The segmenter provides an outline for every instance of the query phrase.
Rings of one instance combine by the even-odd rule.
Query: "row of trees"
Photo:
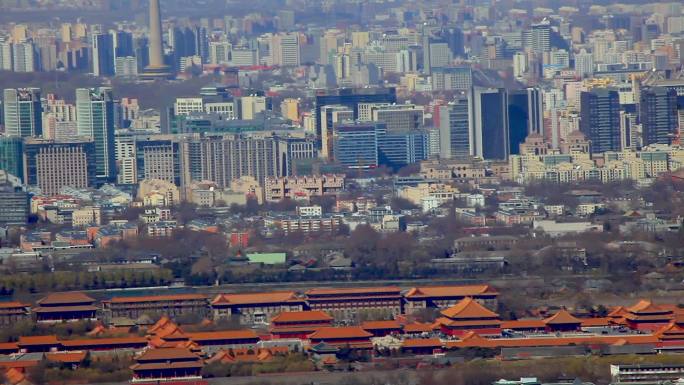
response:
[[[270,373],[307,372],[313,371],[315,368],[312,362],[305,355],[294,353],[283,356],[276,356],[266,362],[239,362],[226,364],[218,362],[211,363],[205,366],[202,371],[203,377],[225,377],[248,376],[253,376]]]
[[[92,356],[89,352],[82,363],[75,369],[68,365],[56,362],[42,361],[36,366],[29,369],[27,374],[32,383],[38,384],[57,383],[85,383],[90,384],[128,381],[131,377],[132,373],[129,368],[133,363],[132,354],[121,354]]]
[[[62,271],[32,274],[24,273],[0,276],[0,295],[12,295],[24,293],[38,293],[60,291],[139,287],[169,285],[173,280],[173,276],[170,270],[166,269],[144,270],[132,270],[116,270],[100,272],[72,272]]]
[[[18,340],[19,336],[50,335],[55,335],[61,338],[67,338],[85,335],[89,331],[95,326],[93,322],[89,321],[81,321],[64,323],[50,324],[42,324],[27,320],[19,321],[0,329],[0,342],[13,342]]]

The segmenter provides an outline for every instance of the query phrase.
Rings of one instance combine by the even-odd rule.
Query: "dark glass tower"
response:
[[[98,34],[93,37],[93,74],[96,76],[113,76],[115,72],[115,63],[114,40],[112,34]]]
[[[678,128],[677,101],[677,94],[674,88],[652,87],[641,91],[639,107],[639,118],[642,125],[643,139],[643,145],[658,144],[669,144],[671,143]]]
[[[509,92],[508,101],[509,135],[511,154],[519,154],[519,145],[524,142],[526,137],[532,133],[543,134],[543,109],[540,89],[534,88],[528,88]]]
[[[590,140],[591,144],[590,148],[592,153],[601,153],[609,151],[619,151],[621,146],[620,125],[620,112],[619,95],[616,90],[604,88],[596,88],[587,92],[582,92],[581,97],[580,131]]]
[[[508,95],[506,90],[502,88],[474,88],[474,133],[475,155],[479,156],[487,160],[504,160],[508,158],[510,149],[509,140]]]

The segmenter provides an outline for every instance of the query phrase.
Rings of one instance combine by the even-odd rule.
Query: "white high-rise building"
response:
[[[446,105],[439,106],[439,125],[440,157],[448,159],[467,157],[474,154],[474,143],[473,99],[470,92],[464,92],[456,96],[454,100]]]
[[[5,89],[3,92],[3,108],[5,123],[5,134],[9,136],[22,137],[37,137],[42,135],[42,109],[40,93],[40,89],[34,88],[22,88],[18,89]]]
[[[270,48],[271,58],[273,65],[284,66],[299,66],[301,61],[300,45],[299,41],[300,37],[298,33],[283,33],[272,35],[271,39]]]
[[[8,41],[0,41],[0,70],[9,71],[13,71],[13,53],[12,44]]]
[[[256,49],[246,48],[237,48],[233,47],[231,54],[231,66],[249,66],[258,65],[259,61],[258,51]]]
[[[563,68],[569,68],[570,64],[569,53],[563,49],[555,50],[549,53],[549,61],[551,65],[556,67]]]
[[[609,51],[611,42],[609,36],[600,36],[594,37],[592,43],[593,43],[592,52],[594,61],[598,63],[605,63],[606,55]]]
[[[527,71],[528,67],[527,55],[522,52],[516,52],[513,57],[513,73],[516,78],[522,78]]]
[[[335,75],[338,81],[349,78],[351,74],[351,60],[349,55],[343,54],[339,54],[335,56]]]
[[[583,48],[580,52],[575,54],[575,71],[578,76],[582,77],[591,76],[594,71],[594,58],[592,54],[586,52]]]
[[[526,47],[530,48],[534,52],[541,53],[550,51],[550,35],[551,29],[550,22],[545,19],[539,23],[531,25],[530,29],[524,32],[524,39]]]
[[[117,182],[120,184],[133,184],[137,183],[136,154],[136,147],[135,136],[131,134],[117,134],[115,137],[115,156],[118,169]]]
[[[16,72],[34,72],[36,68],[36,57],[34,45],[32,42],[23,42],[19,43],[13,43],[12,48],[13,70]]]
[[[118,77],[136,77],[138,73],[137,58],[129,55],[128,57],[117,57],[115,60],[115,75]]]
[[[452,54],[449,48],[447,43],[430,43],[429,56],[430,54],[430,64],[431,68],[446,67],[451,63],[452,58]]]
[[[417,66],[418,59],[416,51],[412,50],[405,49],[396,53],[397,61],[397,72],[401,73],[416,72],[418,71],[418,64]]]
[[[213,41],[209,43],[209,64],[226,64],[230,62],[230,57],[232,46],[230,42],[224,41]]]

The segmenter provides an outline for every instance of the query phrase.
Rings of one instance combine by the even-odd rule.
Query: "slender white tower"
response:
[[[170,67],[164,64],[161,24],[160,0],[150,0],[149,7],[149,43],[148,47],[149,51],[149,64],[145,69],[141,77],[150,80],[162,78],[170,78],[172,75]]]

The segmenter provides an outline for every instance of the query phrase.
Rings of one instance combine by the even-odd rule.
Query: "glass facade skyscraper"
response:
[[[386,130],[384,124],[380,123],[345,123],[337,125],[334,130],[334,147],[335,161],[344,167],[351,168],[374,168],[379,165],[378,142],[378,138]]]
[[[619,95],[616,90],[605,88],[596,88],[590,91],[581,93],[581,111],[580,130],[591,142],[590,152],[595,153],[602,153],[608,151],[619,151],[621,146],[620,123],[620,112]]]
[[[455,99],[446,105],[439,107],[439,120],[440,144],[440,157],[447,159],[469,157],[472,153],[471,141],[472,127],[472,100],[467,93],[463,93],[456,96]]]
[[[115,72],[115,61],[114,40],[111,34],[106,33],[104,34],[96,34],[93,38],[93,74],[96,76],[112,76]]]
[[[378,136],[378,152],[379,164],[387,166],[396,170],[407,165],[427,159],[428,155],[428,133],[424,130],[412,130],[403,132],[380,132]]]
[[[507,159],[510,151],[509,138],[508,95],[506,89],[500,88],[476,88],[473,93],[474,127],[474,155],[479,156],[487,160],[503,160]]]
[[[97,177],[99,182],[103,183],[116,181],[115,147],[114,134],[114,99],[110,88],[98,88],[90,89],[86,88],[76,89],[77,132],[79,136],[91,138],[95,143],[95,154],[97,169]]]
[[[678,127],[677,93],[675,89],[660,87],[652,87],[641,91],[640,95],[639,112],[639,119],[642,126],[643,140],[643,145],[658,144],[671,144]]]
[[[23,164],[22,156],[23,150],[23,140],[19,137],[6,137],[0,136],[0,170],[4,170],[8,173],[24,181]]]
[[[359,116],[358,104],[363,103],[388,103],[392,104],[396,103],[396,92],[395,88],[367,88],[351,89],[346,88],[324,93],[316,95],[316,134],[319,141],[322,136],[321,129],[322,125],[321,120],[321,107],[329,105],[340,105],[350,108],[353,112],[353,118],[358,120]]]
[[[510,151],[511,154],[520,154],[519,148],[520,144],[524,142],[527,136],[532,133],[543,134],[543,111],[541,91],[537,88],[529,88],[510,92],[508,96],[508,110]]]
[[[3,93],[3,105],[6,135],[18,137],[37,137],[42,135],[42,112],[40,90],[36,88],[20,88],[18,89],[5,89]]]

